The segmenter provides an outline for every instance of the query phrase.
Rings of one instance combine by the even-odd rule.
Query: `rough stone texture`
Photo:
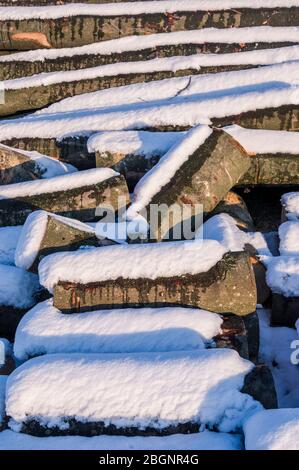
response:
[[[299,317],[299,297],[293,297],[287,298],[280,294],[273,293],[272,298],[271,325],[276,326],[295,327],[295,324]]]
[[[252,362],[257,363],[259,358],[260,336],[260,331],[259,320],[257,312],[255,312],[242,318],[245,326],[246,334],[248,341],[248,348],[249,358]]]
[[[208,11],[183,12],[147,14],[132,16],[106,17],[92,16],[75,16],[68,18],[63,18],[44,20],[38,20],[0,21],[0,49],[15,50],[25,50],[38,48],[65,47],[72,47],[131,35],[148,34],[216,27],[217,28],[245,27],[266,25],[271,26],[298,26],[298,7],[284,8],[268,9],[270,8]]]
[[[251,158],[251,166],[249,171],[245,174],[239,184],[246,185],[288,185],[299,184],[299,155],[289,154],[259,154]]]
[[[108,54],[86,54],[61,57],[54,59],[50,59],[31,61],[22,60],[0,63],[0,80],[7,80],[14,79],[46,72],[77,70],[92,67],[122,62],[142,61],[175,56],[186,56],[198,54],[221,54],[243,52],[254,50],[270,49],[295,45],[298,43],[282,42],[274,42],[270,43],[262,42],[247,43],[243,44],[235,43],[230,44],[226,43],[207,43],[198,44],[180,44],[152,47],[136,51],[130,50],[124,52]],[[196,73],[215,73],[221,71],[229,71],[250,68],[251,64],[239,66],[220,66],[216,67],[208,66],[203,67]],[[0,54],[6,51],[0,51]]]
[[[103,308],[155,306],[170,306],[174,305],[203,308],[218,313],[233,313],[240,316],[246,315],[255,311],[257,298],[254,274],[247,254],[243,252],[228,253],[208,272],[195,275],[187,275],[178,277],[160,278],[153,280],[145,278],[137,279],[121,279],[96,282],[84,285],[68,282],[59,282],[54,289],[54,306],[65,313],[73,313],[94,310]]]
[[[246,204],[242,197],[233,191],[229,191],[223,199],[215,208],[211,213],[207,215],[206,220],[218,214],[225,213],[229,215],[236,221],[238,228],[246,232],[255,232],[255,226]]]
[[[68,217],[74,218],[85,222],[97,220],[96,208],[103,207],[110,205],[117,210],[120,197],[124,198],[124,204],[129,204],[129,196],[127,186],[124,178],[120,175],[111,178],[95,185],[88,186],[88,180],[85,186],[69,190],[42,194],[13,199],[6,199],[0,200],[0,226],[5,226],[22,225],[25,221],[28,215],[37,209],[41,209]]]
[[[181,206],[182,208],[187,204],[194,209],[194,217],[196,217],[196,209],[201,203],[205,214],[211,212],[227,193],[238,181],[248,169],[250,164],[250,160],[244,149],[232,138],[226,132],[219,130],[214,130],[210,137],[198,148],[178,170],[173,177],[152,199],[147,209],[148,215],[147,220],[149,221],[151,229],[151,237],[161,240],[169,235],[168,227],[170,226],[170,231],[175,231],[177,226],[182,222],[182,213],[178,213],[173,216],[173,220],[169,219],[174,204]],[[160,205],[165,204],[169,209],[162,213],[159,221],[152,221],[149,212],[152,204]]]
[[[268,366],[262,365],[257,365],[245,378],[244,385],[241,391],[250,395],[255,399],[262,403],[265,409],[274,409],[278,408],[277,396],[274,382],[272,374]]]
[[[18,183],[23,181],[27,181],[34,180],[41,177],[43,175],[35,162],[25,155],[11,148],[7,148],[0,145],[0,185],[4,185],[14,183]]]
[[[221,327],[221,333],[217,336],[214,339],[217,348],[227,348],[236,350],[240,356],[246,359],[249,359],[249,340],[243,319],[241,317],[234,315],[227,315],[223,317],[223,323]]]
[[[74,251],[78,249],[82,246],[105,246],[117,243],[107,239],[99,239],[91,232],[84,231],[77,228],[52,216],[49,213],[46,230],[43,238],[36,258],[30,269],[30,270],[37,273],[39,263],[44,257],[56,252],[65,251]]]

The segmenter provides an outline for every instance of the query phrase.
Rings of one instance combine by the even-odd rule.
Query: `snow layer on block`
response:
[[[37,180],[0,186],[0,199],[11,199],[19,197],[28,197],[41,194],[65,191],[80,187],[89,186],[100,183],[119,174],[108,168],[99,168],[95,169],[87,170],[68,175],[59,176],[45,180]]]
[[[291,353],[297,353],[289,348],[293,341],[298,341],[297,331],[293,328],[283,327],[271,327],[271,311],[259,308],[257,311],[259,320],[260,338],[259,361],[268,366],[272,373],[276,389],[279,408],[292,408],[299,407],[299,396],[298,392],[299,386],[299,381],[298,366],[290,360]]]
[[[264,43],[279,42],[298,43],[299,27],[282,27],[260,26],[258,27],[232,28],[227,29],[207,28],[200,30],[195,30],[174,32],[145,35],[134,35],[72,48],[48,49],[42,49],[23,52],[19,52],[0,57],[0,63],[7,63],[17,61],[28,61],[32,62],[37,61],[54,60],[61,57],[69,57],[94,54],[105,55],[130,51],[136,51],[163,46],[183,44],[226,43],[230,44],[251,43],[261,42]],[[290,60],[294,60],[297,56],[298,46],[289,46],[265,51],[253,51],[243,52],[248,59],[236,58],[237,54],[231,53],[225,54],[226,58],[221,54],[200,54],[202,65],[207,65],[219,60],[219,56],[224,62],[233,60],[244,61],[258,60],[259,56],[263,64],[266,59],[270,63],[275,63]]]
[[[297,221],[292,221],[286,222],[280,225],[279,230],[280,245],[279,246],[280,254],[283,256],[299,256],[299,220]],[[299,257],[298,262],[299,264]]]
[[[253,154],[275,154],[279,153],[286,154],[299,154],[299,134],[295,132],[292,133],[285,131],[258,130],[246,129],[236,125],[225,127],[225,131],[228,133],[243,146],[248,153]]]
[[[148,107],[150,103],[159,107],[184,101],[189,97],[200,101],[218,99],[217,112],[222,111],[222,106],[219,110],[221,97],[228,95],[230,100],[237,94],[239,103],[242,95],[248,92],[274,91],[279,88],[281,94],[288,84],[298,84],[299,62],[295,61],[287,63],[244,70],[201,75],[195,76],[178,77],[145,83],[138,83],[94,92],[68,98],[56,103],[29,116],[30,121],[35,116],[48,114],[63,113],[71,111],[109,108],[114,107],[114,111],[122,111],[122,105],[130,105],[136,110]],[[114,130],[129,129],[125,127],[96,129],[94,130]],[[205,114],[211,116],[211,101],[207,106]],[[88,126],[84,126],[84,130],[90,130]],[[125,107],[123,111],[127,111],[131,108]],[[240,88],[235,91],[231,88]]]
[[[10,265],[14,265],[15,252],[22,229],[22,226],[16,226],[12,227],[0,227],[0,264]]]
[[[49,216],[58,220],[65,224],[85,232],[95,234],[95,230],[90,226],[79,221],[57,215],[41,210],[34,212],[28,216],[22,229],[15,252],[15,265],[24,269],[29,269],[36,258],[46,231]]]
[[[168,183],[169,183],[179,169],[200,146],[204,144],[204,143],[212,133],[212,129],[207,126],[197,126],[184,135],[177,145],[174,145],[160,160],[138,183],[135,188],[131,205],[127,211],[127,215],[128,219],[132,219],[143,209],[147,206],[155,195]]]
[[[206,431],[198,433],[189,434],[181,434],[159,437],[146,437],[104,436],[86,437],[78,436],[52,437],[40,438],[7,430],[0,433],[0,450],[97,450],[146,450],[240,450],[243,448],[241,435]]]
[[[90,153],[97,152],[105,152],[118,153],[128,155],[135,155],[147,157],[164,155],[170,148],[181,140],[185,134],[184,132],[158,132],[136,131],[116,131],[112,132],[104,132],[95,134],[88,139],[88,150]]]
[[[103,247],[84,252],[58,253],[43,258],[39,266],[40,283],[51,292],[56,284],[60,281],[78,282],[84,284],[109,280],[114,280],[120,277],[130,279],[168,277],[205,272],[212,268],[224,255],[227,249],[215,241],[208,241],[197,240],[193,241],[149,244],[139,245],[116,245]]]
[[[64,163],[54,158],[43,155],[38,152],[32,151],[26,151],[17,149],[13,149],[2,144],[0,144],[0,148],[3,148],[9,150],[15,150],[19,153],[29,158],[34,161],[40,170],[41,174],[41,178],[45,179],[54,177],[70,173],[73,173],[79,171],[75,167],[69,164]]]
[[[186,56],[171,57],[163,58],[156,58],[148,61],[122,62],[87,68],[79,70],[61,71],[42,73],[31,76],[2,81],[5,90],[18,90],[35,87],[48,86],[53,84],[75,82],[106,77],[113,77],[118,75],[143,74],[168,71],[173,72],[180,70],[199,70],[203,67],[234,65],[271,65],[299,59],[299,46],[294,46],[287,49],[286,54],[282,48],[277,53],[275,49],[256,51],[250,51],[242,53],[213,55],[206,54],[202,55],[198,54]]]
[[[287,193],[282,196],[281,201],[283,207],[285,211],[286,216],[288,220],[299,220],[299,192],[290,192],[292,193]]]
[[[266,257],[262,259],[267,268],[266,279],[268,285],[272,291],[272,292],[284,295],[286,297],[294,297],[299,296],[299,258],[291,256],[282,256],[269,258]]]
[[[1,20],[44,19],[51,19],[75,16],[98,16],[102,17],[109,16],[136,15],[162,13],[168,12],[168,13],[192,11],[211,11],[240,8],[248,8],[252,9],[286,7],[299,6],[298,0],[223,0],[201,0],[200,5],[198,0],[164,0],[163,2],[159,1],[126,3],[115,4],[115,3],[98,5],[94,4],[72,4],[42,7],[0,7],[0,16]]]
[[[198,309],[172,308],[119,309],[90,312],[88,314],[62,315],[60,311],[53,307],[53,301],[49,300],[39,304],[25,315],[18,326],[14,347],[15,356],[22,361],[38,355],[54,353],[110,353],[161,352],[180,350],[204,349],[211,340],[221,332],[222,319],[219,315]]]
[[[243,251],[247,238],[246,234],[237,227],[237,223],[229,214],[223,213],[214,216],[207,221],[203,225],[203,233],[204,239],[216,240],[223,245],[230,251]]]
[[[288,409],[265,410],[260,412],[249,418],[244,427],[245,439],[245,444],[246,450],[299,450],[299,441],[298,437],[299,431],[299,408],[294,408]]]
[[[39,288],[38,276],[27,272],[22,269],[12,266],[0,265],[0,306],[9,306],[21,309],[29,308],[33,306],[35,302],[35,297]]]
[[[5,394],[6,386],[7,376],[0,375],[0,428],[3,422],[3,419],[5,415]],[[1,432],[0,434],[0,441],[1,439]]]
[[[202,423],[224,432],[235,431],[241,427],[245,418],[263,407],[248,395],[240,393],[245,375],[252,370],[253,364],[243,359],[234,350],[213,349],[207,350],[160,353],[126,354],[56,354],[44,356],[28,361],[11,374],[8,380],[6,398],[6,413],[11,418],[10,425],[13,430],[20,430],[20,425],[30,419],[35,419],[45,426],[66,429],[68,417],[82,422],[102,422],[120,427],[136,426],[140,428],[153,427],[161,430],[167,426],[188,422]]]
[[[211,124],[211,119],[240,114],[245,112],[268,108],[299,104],[299,87],[286,84],[282,85],[265,84],[256,87],[250,86],[238,94],[237,90],[225,90],[220,93],[192,96],[183,96],[172,99],[162,100],[160,104],[156,102],[139,104],[133,104],[117,109],[117,102],[116,108],[98,109],[89,109],[86,95],[80,95],[80,100],[75,102],[82,108],[82,102],[84,108],[73,112],[44,115],[37,115],[11,120],[2,120],[0,126],[1,139],[24,138],[61,138],[67,135],[77,135],[83,132],[142,129],[149,127],[166,126],[194,126],[198,124]],[[153,92],[160,96],[160,89],[155,88]],[[187,79],[185,86],[189,85]]]

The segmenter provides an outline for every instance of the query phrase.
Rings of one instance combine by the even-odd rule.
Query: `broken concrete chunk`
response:
[[[244,385],[241,391],[250,395],[256,400],[257,400],[267,409],[274,409],[278,408],[277,394],[273,377],[271,371],[268,366],[264,365],[257,365],[245,378]]]
[[[135,189],[132,204],[128,209],[127,216],[130,220],[137,212],[146,217],[150,227],[151,237],[160,240],[167,238],[176,238],[178,227],[181,233],[181,225],[186,221],[185,208],[190,208],[189,218],[199,216],[202,212],[206,214],[212,211],[227,193],[238,181],[250,167],[250,158],[238,142],[222,130],[211,129],[204,126],[198,126],[187,133],[177,146],[172,147],[169,151],[145,177],[141,179]],[[159,206],[163,208],[160,212],[161,216],[157,217]],[[152,208],[158,208],[153,215]]]
[[[36,211],[29,215],[24,225],[16,248],[15,257],[15,262],[16,266],[35,272],[37,271],[38,265],[42,258],[50,254],[61,251],[72,251],[77,250],[81,247],[92,246],[96,247],[101,245],[106,246],[117,242],[105,238],[99,239],[94,228],[77,220],[59,216],[45,211]]]
[[[41,209],[61,215],[74,218],[83,221],[93,221],[104,214],[102,213],[106,208],[117,211],[125,208],[129,200],[129,196],[127,186],[123,176],[109,169],[96,169],[76,173],[72,175],[61,176],[47,180],[35,181],[3,186],[0,189],[0,226],[6,226],[19,225],[24,223],[28,215],[37,210]]]
[[[71,165],[63,163],[52,158],[42,155],[37,152],[28,152],[8,147],[4,145],[0,144],[0,185],[12,184],[44,178],[49,178],[75,172],[76,168]]]

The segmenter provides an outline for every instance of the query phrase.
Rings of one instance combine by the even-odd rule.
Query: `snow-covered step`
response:
[[[143,435],[172,434],[179,432],[198,431],[201,425],[227,432],[238,431],[248,416],[254,412],[262,409],[261,405],[247,394],[254,382],[255,396],[263,400],[261,393],[264,386],[260,381],[253,364],[241,358],[236,351],[225,349],[156,353],[114,354],[54,354],[32,359],[21,366],[8,377],[6,397],[6,413],[9,418],[9,425],[12,429],[40,436],[49,434],[76,435],[115,434]],[[272,384],[268,382],[268,392],[271,393]]]
[[[71,165],[61,162],[49,157],[42,155],[37,152],[28,152],[11,148],[0,144],[0,185],[16,183],[43,178],[50,178],[76,172],[76,168]]]
[[[246,450],[277,450],[299,450],[298,431],[299,433],[299,408],[288,408],[290,409],[267,410],[259,412],[251,417],[245,424],[244,428],[245,438],[245,444]]]
[[[298,26],[298,9],[299,5],[297,1],[283,2],[275,0],[252,1],[252,0],[230,0],[220,5],[212,0],[199,4],[197,0],[168,0],[163,2],[155,1],[95,5],[91,4],[77,4],[24,7],[0,7],[0,28],[2,32],[0,44],[0,49],[16,50],[78,46],[126,36],[159,33],[215,27],[220,28],[263,26]]]
[[[80,102],[76,102],[74,111],[67,111],[67,102],[63,103],[65,107],[59,110],[52,108],[51,112],[32,115],[16,119],[2,120],[0,124],[1,141],[6,144],[34,150],[35,145],[39,146],[42,140],[45,147],[50,151],[46,154],[51,155],[52,139],[62,138],[66,136],[88,134],[101,131],[132,130],[153,128],[157,130],[184,130],[198,124],[209,124],[213,123],[218,126],[236,123],[243,127],[279,130],[298,130],[299,100],[299,87],[288,83],[282,87],[270,83],[265,86],[260,84],[250,85],[250,91],[246,88],[243,92],[224,90],[220,93],[198,94],[194,88],[194,95],[180,96],[175,97],[171,89],[170,99],[163,98],[160,103],[155,101],[144,103],[141,92],[141,102],[128,104],[106,103],[106,107],[94,109],[96,102],[89,109],[89,100],[96,99],[92,94],[82,95]],[[294,63],[294,70],[298,75],[298,65]],[[117,98],[118,92],[111,89],[108,95],[113,100],[110,94],[113,90]],[[129,87],[121,87],[123,91],[130,91]],[[183,77],[182,87],[188,84]],[[292,73],[288,65],[284,71]],[[156,96],[159,96],[160,90],[156,89]],[[166,83],[171,85],[171,80]]]
[[[298,256],[298,264],[299,262],[299,220],[297,221],[287,221],[280,225],[279,230],[279,237],[280,241],[279,248],[280,254],[283,256]]]
[[[87,146],[89,152],[96,155],[96,163],[98,167],[111,167],[123,174],[131,181],[137,181],[158,162],[161,157],[174,145],[181,141],[184,136],[184,132],[120,131],[104,132],[94,134],[88,139]],[[291,134],[285,131],[273,131],[241,128],[238,124],[223,129],[228,133],[245,148],[251,157],[250,161],[251,165],[249,171],[239,180],[237,184],[299,184],[299,134],[295,133]]]
[[[27,272],[22,269],[12,266],[4,265],[0,265],[0,277],[1,281],[0,286],[0,337],[4,337],[9,339],[13,339],[17,325],[25,312],[38,302],[40,287],[37,275]]]
[[[299,256],[278,256],[280,257],[267,258],[263,260],[267,268],[267,282],[273,293],[272,298],[272,309],[271,320],[273,325],[295,327],[296,322],[299,317]]]
[[[138,245],[117,245],[99,248],[88,252],[58,253],[44,258],[39,265],[40,283],[54,294],[54,306],[65,312],[73,312],[94,310],[100,308],[114,308],[119,305],[123,308],[131,306],[140,307],[144,306],[177,305],[201,308],[220,313],[234,313],[240,315],[246,315],[255,311],[257,298],[255,278],[248,255],[244,252],[226,253],[228,249],[214,240],[161,243]],[[231,295],[232,289],[236,295]]]
[[[299,192],[290,192],[292,193],[287,193],[283,195],[281,199],[282,209],[282,222],[284,222],[288,220],[291,221],[299,221]]]
[[[298,59],[298,27],[280,27],[262,26],[258,27],[227,29],[221,29],[209,28],[200,30],[133,36],[97,43],[89,44],[85,46],[60,49],[42,49],[17,53],[13,52],[5,56],[0,56],[0,80],[9,80],[46,72],[77,70],[110,64],[141,61],[174,57],[184,64],[184,56],[196,56],[198,73],[204,73],[228,69],[229,70],[245,67],[278,63]]]
[[[181,137],[149,172],[140,180],[135,188],[132,198],[132,202],[127,211],[127,216],[130,221],[140,214],[145,216],[150,226],[151,238],[158,240],[168,239],[172,237],[178,237],[178,231],[183,223],[192,217],[197,217],[203,213],[210,213],[228,192],[248,170],[250,166],[250,160],[245,150],[228,134],[224,131],[204,126],[197,126]],[[155,220],[151,209],[153,205],[160,206],[164,205],[169,209],[162,211],[159,220]],[[186,204],[192,205],[192,212],[187,213],[183,211]]]
[[[198,309],[189,309],[176,307],[100,310],[82,314],[72,315],[65,315],[53,306],[53,300],[48,300],[37,305],[25,315],[18,326],[14,346],[15,357],[20,361],[24,361],[39,355],[57,353],[124,353],[147,352],[161,352],[185,350],[193,350],[217,347],[235,349],[243,357],[253,359],[257,357],[259,340],[256,329],[244,324],[243,318],[235,316],[224,316]],[[257,319],[252,317],[251,326]]]
[[[94,169],[83,172],[77,172],[73,174],[60,176],[46,180],[39,180],[0,186],[0,226],[10,226],[23,224],[30,213],[40,209],[66,216],[72,217],[84,221],[92,221],[96,219],[96,210],[102,207],[109,205],[117,210],[121,209],[121,204],[126,205],[129,200],[129,196],[127,186],[123,176],[110,169]]]

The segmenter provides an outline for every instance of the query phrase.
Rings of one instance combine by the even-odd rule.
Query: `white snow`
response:
[[[247,232],[246,235],[246,243],[254,248],[259,256],[272,256],[273,254],[271,250],[272,249],[273,251],[273,247],[271,246],[271,242],[273,242],[273,235],[271,232],[267,233],[257,232]]]
[[[14,265],[15,252],[22,228],[22,226],[16,226],[12,227],[0,227],[0,264],[10,265]]]
[[[239,450],[243,448],[241,435],[215,432],[206,430],[200,433],[186,434],[180,434],[161,437],[146,437],[104,436],[86,437],[78,436],[52,437],[40,438],[7,430],[0,433],[0,450],[96,450],[94,451],[104,450],[172,450]]]
[[[186,96],[163,100],[160,104],[155,102],[129,105],[120,110],[110,109],[88,109],[88,100],[85,95],[79,95],[80,100],[75,102],[86,108],[79,111],[41,115],[34,115],[13,120],[2,120],[0,124],[1,139],[23,138],[27,137],[34,138],[58,138],[67,135],[83,134],[81,132],[141,129],[158,126],[194,126],[198,124],[212,124],[210,119],[224,117],[261,109],[299,104],[299,87],[280,83],[263,84],[256,87],[250,86],[241,91],[235,88],[217,93],[213,93],[184,97]],[[160,96],[160,87],[153,90],[156,96]],[[116,95],[115,89],[109,89]],[[184,86],[189,86],[186,80]],[[95,96],[89,98],[94,100]]]
[[[271,370],[275,384],[279,408],[294,408],[299,407],[299,397],[298,393],[299,385],[299,365],[291,363],[291,354],[296,351],[291,349],[291,345],[294,341],[298,341],[297,333],[295,329],[286,327],[270,327],[271,315],[271,310],[257,309],[259,320],[260,338],[259,361],[267,365]]]
[[[0,7],[0,14],[1,20],[44,19],[51,19],[83,15],[86,16],[98,16],[103,17],[108,16],[135,15],[161,13],[169,12],[168,13],[192,11],[214,11],[228,9],[234,9],[247,8],[252,9],[286,7],[299,6],[298,0],[258,0],[201,0],[200,5],[197,0],[163,0],[165,1],[137,2],[128,2],[117,4],[111,3],[97,5],[93,4],[72,4],[42,7]]]
[[[47,228],[48,218],[51,217],[56,219],[79,230],[93,234],[95,234],[95,230],[88,225],[76,220],[57,215],[41,210],[34,212],[28,216],[22,229],[15,252],[15,265],[24,269],[29,269],[33,264],[37,256]]]
[[[19,153],[25,156],[34,161],[39,170],[41,174],[41,178],[51,178],[62,175],[77,172],[78,170],[72,165],[64,163],[56,159],[43,155],[38,152],[32,151],[26,151],[18,149],[13,149],[2,144],[0,144],[0,149],[2,148],[10,150],[15,150]]]
[[[1,281],[0,286],[0,305],[2,306],[20,308],[30,308],[35,302],[35,295],[37,294],[39,287],[38,276],[35,274],[29,273],[19,268],[12,266],[0,265],[0,277]]]
[[[199,70],[203,67],[208,66],[242,65],[254,65],[256,66],[278,64],[282,62],[299,60],[299,46],[294,46],[285,53],[283,50],[276,51],[275,49],[252,51],[242,53],[222,54],[195,54],[195,55],[160,58],[144,61],[121,62],[76,70],[66,71],[47,72],[15,79],[5,80],[2,82],[3,90],[20,90],[35,87],[48,86],[53,84],[74,82],[94,79],[106,77],[113,77],[119,75],[144,74],[169,71],[174,72],[181,70]]]
[[[113,132],[108,132],[96,133],[89,138],[87,145],[89,153],[98,152],[106,152],[136,155],[144,156],[146,158],[154,156],[163,156],[172,146],[177,144],[182,139],[185,134],[184,132],[158,132],[136,131],[115,131]]]
[[[299,296],[299,258],[292,256],[282,256],[278,257],[274,257],[270,258],[264,257],[261,259],[267,268],[266,279],[268,285],[272,291],[272,292],[284,295],[286,297],[292,297]]]
[[[19,197],[26,197],[48,193],[52,193],[61,191],[65,191],[76,188],[87,186],[91,186],[102,182],[119,174],[108,168],[97,168],[78,172],[68,175],[59,176],[45,180],[37,180],[0,186],[0,200],[7,199],[11,199]]]
[[[84,284],[109,280],[114,280],[120,277],[130,279],[168,277],[205,272],[212,268],[223,256],[227,250],[217,242],[208,240],[197,240],[184,242],[167,242],[139,245],[117,245],[98,248],[86,252],[58,253],[45,257],[39,265],[40,283],[51,292],[56,284],[60,281],[78,282]]]
[[[6,386],[7,376],[0,375],[0,429],[3,422],[3,419],[5,415],[5,392]],[[1,440],[1,432],[0,434],[0,442]]]
[[[22,269],[12,266],[4,265],[0,265],[0,306],[11,306],[17,308],[23,309],[32,307],[35,302],[35,295],[37,294],[39,287],[38,276],[27,272]]]
[[[292,193],[287,193],[282,196],[281,201],[283,207],[285,211],[286,216],[288,220],[299,220],[299,192],[290,192]]]
[[[253,364],[241,358],[236,351],[225,349],[206,350],[160,353],[110,354],[53,354],[31,359],[14,371],[8,378],[6,396],[6,413],[11,418],[10,427],[14,430],[19,430],[21,424],[34,417],[43,425],[49,427],[57,426],[62,429],[68,429],[65,419],[74,418],[82,422],[92,422],[103,421],[106,425],[113,424],[118,427],[136,426],[142,428],[149,426],[160,429],[183,422],[199,422],[208,426],[215,426],[219,431],[228,432],[238,430],[247,416],[263,408],[248,395],[240,393],[245,375],[251,371]]]
[[[205,142],[212,133],[212,129],[207,126],[197,126],[185,134],[183,138],[166,153],[160,160],[136,185],[132,199],[132,203],[127,211],[127,217],[129,220],[135,217],[142,209],[146,208],[152,199],[166,184],[170,182],[180,168],[188,159]]]
[[[299,154],[299,134],[295,132],[292,133],[285,131],[258,130],[246,129],[236,125],[225,127],[225,131],[227,132],[244,147],[247,152],[251,154],[276,154],[280,153],[285,154]]]
[[[242,95],[248,91],[253,92],[272,90],[286,88],[288,84],[298,84],[298,75],[299,61],[285,63],[244,70],[182,77],[178,77],[144,83],[140,83],[107,89],[67,98],[35,113],[27,118],[33,119],[37,116],[83,110],[113,108],[114,111],[127,111],[132,108],[136,109],[147,108],[150,104],[160,105],[187,101],[187,98],[199,100],[218,99],[227,95],[231,98],[235,95]],[[121,130],[122,128],[99,129],[97,130]],[[88,130],[88,127],[83,129]]]
[[[42,49],[15,53],[4,56],[0,56],[0,63],[5,63],[17,61],[28,61],[30,62],[52,60],[61,57],[70,57],[93,54],[106,55],[131,51],[136,51],[163,46],[182,44],[195,44],[202,45],[206,43],[222,43],[235,44],[281,42],[298,43],[299,27],[282,27],[260,26],[258,27],[230,28],[223,29],[213,28],[206,28],[199,30],[182,31],[144,35],[134,35],[116,39],[70,48],[48,49]],[[265,60],[269,63],[283,62],[289,60],[294,60],[297,56],[298,46],[287,46],[287,47],[271,49],[266,51],[246,51],[241,53],[246,55],[247,59],[240,58],[236,60],[241,61],[246,60],[248,64],[251,60],[258,61],[258,56],[263,64]],[[228,53],[226,58],[221,54],[200,54],[203,66],[211,62],[221,60],[225,61],[235,60],[236,55],[233,53]]]
[[[203,349],[211,344],[211,340],[221,332],[222,319],[219,315],[198,309],[172,308],[158,308],[101,310],[82,314],[64,315],[54,307],[51,299],[37,305],[24,316],[18,326],[14,346],[14,353],[17,359],[23,361],[38,355],[56,353],[123,353],[146,352],[163,352],[181,350]]]
[[[243,251],[245,245],[247,241],[247,234],[243,232],[237,227],[237,223],[230,215],[225,213],[221,213],[212,217],[203,224],[203,235],[204,239],[216,240],[223,245],[230,251]]]
[[[299,431],[299,408],[294,408],[288,409],[265,410],[260,412],[249,418],[244,427],[245,437],[245,444],[246,450],[299,450],[299,441],[298,437]]]
[[[283,256],[299,256],[299,220],[297,221],[289,221],[284,223],[280,225],[279,230],[280,245],[279,246],[280,254]],[[298,259],[298,265],[299,263],[299,257]]]

